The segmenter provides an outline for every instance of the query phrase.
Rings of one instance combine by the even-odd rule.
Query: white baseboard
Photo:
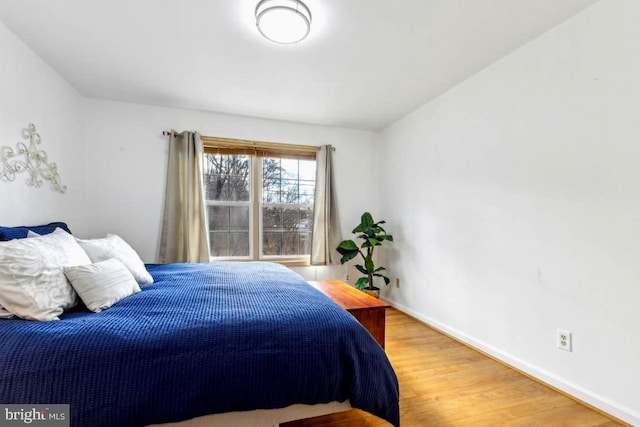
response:
[[[497,359],[507,365],[523,372],[546,384],[558,389],[580,401],[581,401],[634,426],[640,426],[640,413],[623,406],[591,391],[569,382],[527,362],[513,357],[496,348],[437,321],[400,304],[390,299],[383,299],[393,307],[450,336],[473,348],[485,353]]]

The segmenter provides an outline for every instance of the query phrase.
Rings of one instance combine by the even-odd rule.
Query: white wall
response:
[[[99,236],[109,232],[120,233],[138,250],[144,260],[150,262],[157,258],[166,176],[168,138],[162,135],[162,130],[196,130],[204,135],[310,145],[332,144],[335,148],[336,178],[341,184],[338,190],[339,213],[345,237],[358,222],[362,211],[369,210],[375,212],[378,202],[376,189],[365,183],[374,179],[374,168],[370,167],[374,160],[373,132],[369,132],[243,117],[189,110],[158,107],[92,99],[87,99],[85,105],[86,129],[88,140],[89,197],[90,215],[89,235]],[[324,279],[336,274],[343,278],[342,269],[332,270],[320,267],[297,269],[310,279]]]
[[[633,0],[609,0],[597,4],[525,46],[384,130],[379,136],[382,179],[381,210],[396,238],[395,249],[388,254],[393,276],[401,277],[403,286],[385,288],[387,299],[426,321],[636,425],[640,425],[640,268],[640,105],[640,57],[638,53],[640,3]],[[573,332],[574,351],[570,353],[556,349],[555,335],[557,327]]]
[[[27,186],[24,174],[19,174],[13,182],[0,182],[0,225],[40,224],[58,220],[67,221],[74,232],[86,230],[86,216],[84,212],[84,193],[85,163],[82,111],[82,97],[47,64],[27,47],[0,22],[0,124],[0,145],[15,148],[18,141],[26,142],[22,137],[22,129],[33,123],[42,139],[41,149],[47,153],[50,161],[56,162],[63,183],[69,188],[65,194],[52,191],[47,181],[39,188]]]

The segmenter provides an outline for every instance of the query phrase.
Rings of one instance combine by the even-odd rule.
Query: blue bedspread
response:
[[[192,264],[147,265],[156,282],[101,313],[73,312],[62,315],[60,321],[38,322],[12,319],[0,321],[0,403],[44,404],[67,403],[71,405],[71,426],[139,426],[183,420],[212,413],[284,407],[296,403],[310,404],[349,400],[352,405],[399,425],[398,386],[396,377],[384,352],[354,318],[308,284],[298,275],[279,265],[267,263]]]

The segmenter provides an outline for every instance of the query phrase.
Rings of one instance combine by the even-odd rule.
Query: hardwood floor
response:
[[[391,308],[387,313],[387,353],[399,379],[401,396],[400,403],[402,427],[453,426],[573,426],[588,427],[621,425],[608,418],[464,345]],[[282,427],[388,427],[388,423],[362,411],[353,410],[340,413],[282,424]]]

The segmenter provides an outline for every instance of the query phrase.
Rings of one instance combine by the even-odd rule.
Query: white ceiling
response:
[[[310,37],[296,45],[277,45],[262,38],[256,30],[253,16],[256,0],[0,0],[0,20],[83,94],[92,97],[147,104],[188,108],[316,124],[375,130],[384,127],[598,0],[305,0],[314,15]]]

